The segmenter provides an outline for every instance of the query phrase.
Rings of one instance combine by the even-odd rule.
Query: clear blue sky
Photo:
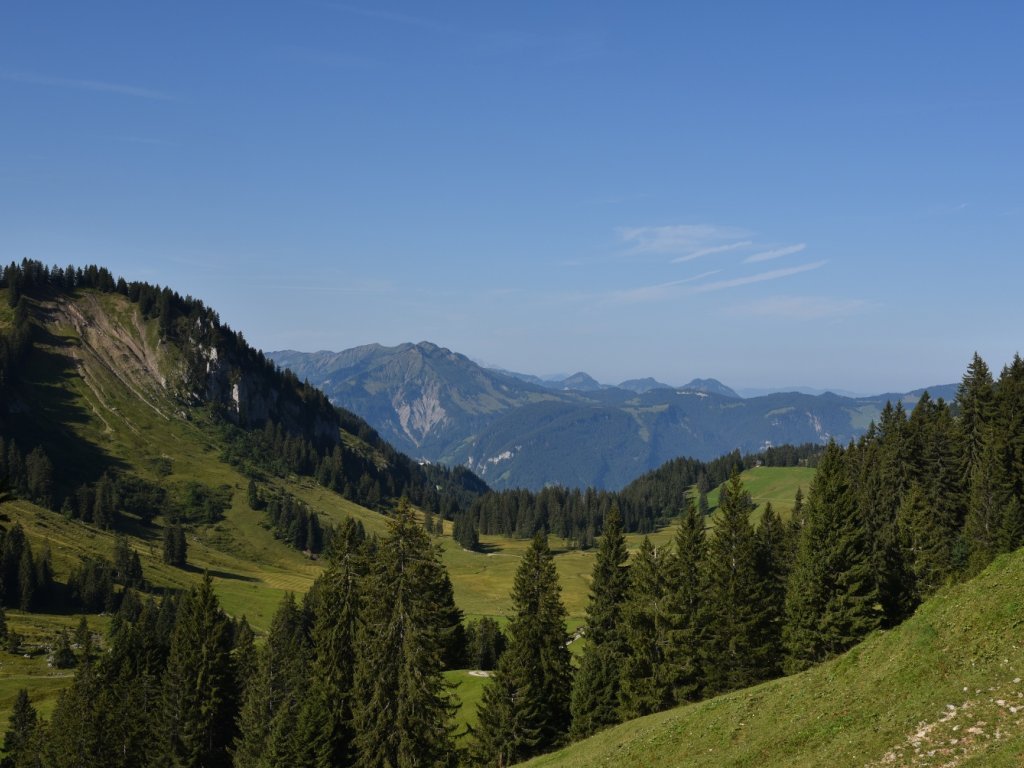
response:
[[[647,2],[130,2],[9,2],[0,7],[0,258],[104,264],[126,277],[165,284],[203,299],[262,349],[340,349],[364,343],[430,340],[488,363],[538,374],[584,370],[606,382],[651,375],[672,384],[712,375],[735,387],[803,385],[883,392],[958,380],[975,349],[997,370],[1024,345],[1024,7],[1017,2]]]

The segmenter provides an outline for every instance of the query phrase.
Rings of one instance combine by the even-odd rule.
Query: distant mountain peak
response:
[[[732,389],[716,379],[712,378],[703,379],[695,378],[687,384],[680,388],[682,389],[707,393],[735,399],[741,399],[740,395]]]
[[[558,383],[562,389],[567,389],[581,391],[593,391],[603,389],[603,386],[587,373],[580,371],[564,379]]]
[[[618,388],[635,392],[639,394],[658,389],[672,389],[672,386],[658,381],[652,377],[644,377],[646,378],[631,379],[618,384]]]

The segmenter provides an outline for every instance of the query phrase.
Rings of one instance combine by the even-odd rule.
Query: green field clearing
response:
[[[803,467],[755,467],[741,473],[741,478],[757,507],[752,514],[751,521],[757,523],[765,503],[770,502],[774,508],[784,519],[788,519],[792,509],[796,492],[799,487],[806,498],[815,474],[815,469]],[[713,512],[717,508],[720,489],[714,488],[708,494],[708,503]]]

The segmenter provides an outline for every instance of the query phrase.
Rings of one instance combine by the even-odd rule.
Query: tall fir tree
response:
[[[560,597],[560,588],[552,554],[545,533],[537,533],[516,571],[512,596],[513,613],[508,626],[508,648],[502,656],[491,682],[485,689],[478,710],[479,720],[474,751],[477,762],[483,765],[506,766],[548,749],[562,742],[569,729],[571,670],[565,625],[566,612]]]
[[[707,548],[704,516],[689,498],[674,540],[675,556],[667,558],[665,570],[665,621],[666,635],[664,668],[662,679],[670,683],[673,702],[695,701],[700,697],[704,682],[703,667],[701,661],[701,645],[703,641],[702,608],[706,587],[705,583]]]
[[[27,764],[27,760],[34,736],[38,726],[38,718],[37,713],[30,701],[27,689],[21,688],[18,692],[9,718],[7,730],[3,739],[3,749],[5,756],[0,763],[1,768],[17,768],[17,766]]]
[[[236,681],[231,652],[232,634],[230,621],[221,609],[213,590],[211,577],[207,574],[199,585],[191,589],[182,599],[178,607],[164,678],[160,717],[161,733],[157,747],[160,754],[157,764],[161,768],[225,768],[231,763],[228,749],[235,735],[234,717],[237,705]]]
[[[351,518],[347,518],[334,537],[327,568],[320,580],[319,597],[312,631],[313,655],[308,693],[299,720],[299,739],[307,745],[311,765],[321,768],[351,765],[354,758],[353,693],[360,592],[360,582],[367,570],[359,530]]]
[[[441,594],[446,574],[438,549],[432,546],[428,535],[415,518],[405,498],[389,523],[389,535],[383,539],[366,581],[358,640],[359,656],[354,676],[354,721],[357,767],[366,768],[443,765],[450,758],[453,746],[451,718],[454,706],[443,674],[444,632],[448,627],[441,611]]]
[[[887,401],[877,428],[873,425],[847,457],[848,471],[851,481],[849,492],[867,533],[868,564],[876,587],[885,625],[892,626],[906,618],[915,608],[915,600],[911,587],[913,579],[907,570],[900,548],[897,520],[898,511],[911,483],[913,474],[913,445],[920,440],[920,418],[912,430],[900,401],[894,406]]]
[[[621,667],[626,654],[623,619],[623,609],[628,589],[627,551],[619,509],[613,506],[604,521],[604,528],[594,565],[586,621],[588,643],[573,681],[571,704],[572,723],[569,735],[575,740],[586,737],[600,729],[619,721],[619,696]]]
[[[1005,510],[1012,497],[1010,485],[1004,474],[1004,460],[1005,450],[1002,437],[993,426],[989,426],[984,437],[981,454],[973,467],[969,493],[966,517],[962,534],[967,555],[967,570],[970,575],[976,574],[986,567],[1000,549],[1001,535]]]
[[[787,585],[785,624],[783,630],[787,671],[797,671],[843,652],[881,624],[882,611],[870,564],[868,535],[851,493],[842,450],[832,441],[822,455],[807,503],[806,522],[802,531],[796,560]]]
[[[234,747],[234,768],[258,768],[270,760],[275,748],[279,754],[289,751],[279,741],[293,738],[298,709],[306,690],[306,668],[308,653],[302,613],[292,594],[288,592],[283,599],[272,620],[265,643],[258,653],[256,667],[246,686],[238,717],[238,734]]]
[[[984,360],[975,352],[958,388],[957,403],[960,414],[959,423],[964,451],[961,466],[961,480],[966,485],[972,481],[974,470],[980,459],[984,448],[985,434],[994,417],[995,384],[990,370]]]
[[[794,496],[794,500],[789,519],[785,524],[785,529],[787,548],[787,574],[791,571],[795,561],[802,530],[806,521],[804,501],[804,495],[802,487],[798,487]]]
[[[765,592],[758,576],[754,531],[748,519],[755,506],[743,485],[738,470],[734,469],[723,496],[725,500],[719,507],[719,515],[708,545],[707,590],[703,606],[706,618],[702,648],[704,675],[708,693],[716,694],[748,686],[760,681],[769,675],[769,663],[775,656],[775,647],[769,647],[766,629],[768,622]]]
[[[1014,495],[1004,506],[1001,517],[998,538],[999,551],[1008,552],[1014,551],[1024,545],[1024,503]]]
[[[759,524],[755,532],[755,564],[758,579],[762,589],[764,622],[761,627],[761,641],[764,652],[762,658],[766,677],[775,677],[782,673],[783,652],[782,637],[786,585],[791,567],[790,554],[790,544],[786,527],[770,502],[766,502]]]
[[[904,498],[898,513],[898,529],[902,555],[911,579],[909,586],[915,604],[919,603],[943,585],[953,571],[953,561],[954,525],[929,503],[923,489],[915,482]]]
[[[1015,354],[1013,360],[1003,368],[996,389],[995,406],[997,423],[1002,445],[1003,474],[1007,484],[1007,490],[1013,498],[1024,501],[1024,361],[1019,354]]]
[[[673,626],[670,608],[673,597],[669,585],[669,573],[673,566],[674,556],[666,549],[656,548],[645,535],[630,567],[630,579],[628,597],[624,609],[626,630],[627,655],[622,668],[620,703],[623,719],[638,717],[670,707],[675,703],[674,690],[677,682],[675,671],[667,662],[670,657],[670,636]]]
[[[104,765],[108,758],[108,751],[104,749],[102,737],[102,714],[97,706],[102,690],[95,663],[84,657],[71,686],[61,692],[50,722],[49,737],[44,749],[44,761],[48,768],[77,768],[81,766]]]

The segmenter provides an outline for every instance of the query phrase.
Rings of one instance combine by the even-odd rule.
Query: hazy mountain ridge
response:
[[[635,388],[602,386],[585,374],[539,384],[540,378],[484,368],[463,355],[426,342],[388,347],[369,345],[338,353],[270,352],[268,357],[324,390],[333,402],[361,415],[399,449],[426,460],[466,464],[495,488],[556,484],[619,488],[640,474],[680,455],[709,460],[735,449],[750,453],[772,445],[851,440],[861,435],[889,400],[914,404],[923,390],[855,399],[835,394],[776,393],[745,399],[716,379],[695,379],[682,388],[646,386],[654,379],[624,381]],[[932,397],[953,398],[957,385],[929,388]],[[580,382],[583,390],[554,386],[574,380]]]

